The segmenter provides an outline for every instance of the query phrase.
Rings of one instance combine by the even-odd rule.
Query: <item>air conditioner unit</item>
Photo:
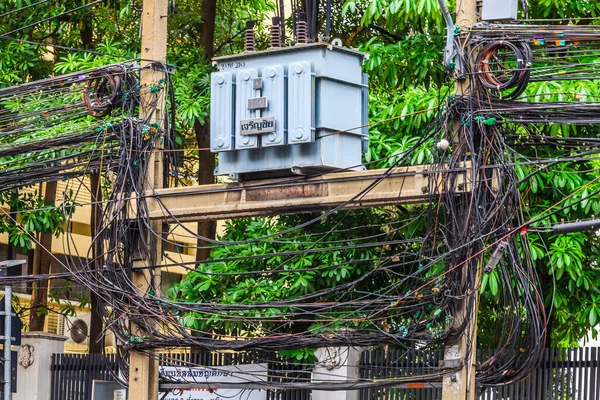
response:
[[[90,313],[77,313],[76,315],[70,316],[62,315],[62,332],[58,333],[68,337],[67,343],[73,343],[85,345],[89,344],[89,339],[91,315]]]
[[[58,334],[63,334],[62,331],[63,328],[62,323],[62,315],[54,312],[50,312],[46,317],[45,322],[46,320],[46,326],[45,331],[49,333]]]
[[[67,343],[78,345],[89,345],[90,336],[91,313],[83,311],[85,312],[79,312],[74,316],[65,316],[58,313],[58,328],[56,333],[63,336],[67,336]],[[104,346],[109,347],[116,348],[116,342],[114,333],[109,330],[104,333]]]

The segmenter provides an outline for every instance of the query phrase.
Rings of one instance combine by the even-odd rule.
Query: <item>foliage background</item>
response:
[[[371,55],[364,68],[370,77],[370,122],[379,122],[370,128],[370,147],[364,161],[369,168],[384,168],[392,164],[415,144],[435,110],[452,91],[452,82],[447,82],[441,62],[445,31],[436,0],[348,0],[333,2],[333,37],[340,37],[346,46],[356,47]],[[111,0],[18,31],[0,39],[0,86],[8,86],[45,77],[139,57],[139,11],[134,0]],[[529,233],[537,269],[542,278],[548,311],[553,312],[549,327],[553,344],[571,347],[600,324],[600,268],[597,263],[600,250],[597,235],[580,233],[561,236]],[[198,162],[211,155],[198,150],[197,132],[207,121],[209,114],[209,75],[212,69],[202,42],[202,8],[208,1],[176,1],[169,20],[169,62],[177,66],[175,81],[177,108],[178,144],[187,149],[182,175],[192,184],[196,178]],[[361,273],[370,263],[348,265],[352,259],[373,256],[364,252],[338,254],[327,252],[317,256],[297,258],[290,266],[329,266],[322,274],[289,273],[284,282],[252,281],[245,279],[209,279],[203,269],[207,265],[214,270],[268,269],[273,260],[223,264],[203,264],[169,292],[171,296],[194,301],[204,296],[233,302],[259,298],[279,299],[288,298],[349,279]],[[570,194],[572,202],[583,199],[581,205],[570,207],[540,224],[547,225],[560,221],[591,217],[600,213],[600,199],[586,196],[600,187],[597,177],[598,160],[583,163],[563,164],[560,168],[540,173],[522,188],[527,214],[533,217]],[[216,0],[213,55],[233,54],[242,50],[242,30],[247,19],[266,21],[276,6],[270,0]],[[382,209],[337,214],[320,224],[296,233],[296,241],[307,240],[312,233],[326,230],[326,224],[350,224],[355,227],[389,223],[421,211],[417,205],[400,209]],[[592,0],[530,0],[530,18],[597,17],[600,13],[600,3]],[[68,0],[10,14],[0,20],[0,32],[7,33],[84,4],[84,0]],[[250,238],[285,229],[305,217],[292,216],[275,219],[255,219],[227,223],[224,239]],[[493,345],[494,322],[500,310],[495,307],[501,289],[497,275],[484,276],[479,327],[483,345]],[[574,82],[563,81],[530,85],[528,94],[574,91],[597,99],[599,82]],[[45,209],[38,215],[22,214],[22,220],[32,232],[60,232],[60,217]],[[212,253],[213,260],[231,254],[253,254],[302,248],[292,240],[284,246],[242,247],[217,248]],[[597,127],[548,126],[539,134],[598,137]],[[28,198],[22,191],[16,198],[2,197],[2,203],[24,210],[37,207],[40,198]],[[408,164],[425,164],[431,161],[435,143],[426,143],[410,155]],[[0,4],[0,15],[34,2],[30,0],[2,0]],[[0,219],[0,231],[11,233],[11,243],[26,248],[30,246],[8,225]],[[242,328],[211,320],[207,328],[231,332]],[[258,46],[267,47],[267,24],[258,23]],[[413,227],[396,235],[415,235],[420,227]],[[367,236],[373,228],[355,230],[356,235]],[[352,242],[352,235],[328,238]],[[532,170],[523,166],[518,173],[524,176]],[[374,253],[384,253],[391,249],[376,249]],[[90,51],[69,50],[55,45]],[[578,188],[588,185],[585,191],[576,192]],[[527,133],[515,127],[516,133]]]

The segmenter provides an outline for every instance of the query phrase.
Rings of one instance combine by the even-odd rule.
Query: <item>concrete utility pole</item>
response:
[[[469,312],[469,297],[466,298],[456,318],[456,324],[460,325],[465,319],[468,321],[465,330],[456,343],[447,346],[445,350],[445,363],[449,360],[462,360],[462,368],[456,373],[444,377],[442,388],[442,400],[476,400],[477,396],[475,384],[477,344],[477,317],[478,293],[474,292],[475,300],[472,308]],[[471,28],[477,22],[477,0],[463,0],[457,2],[456,19],[455,25],[460,27],[462,32],[468,34]],[[468,96],[470,76],[456,81],[456,97]],[[471,264],[467,262],[462,269],[465,277]],[[459,131],[460,127],[456,126],[455,133]]]
[[[152,61],[142,61],[142,67],[146,67],[155,62],[166,63],[168,0],[143,0],[143,6],[141,26],[142,40],[141,59]],[[158,361],[141,353],[132,351],[130,355],[129,392],[129,400],[158,400]],[[135,271],[135,266],[160,265],[162,260],[162,248],[160,240],[152,240],[149,234],[146,239],[151,252],[147,259],[134,262],[133,282],[137,290],[138,295],[143,296],[151,289],[158,293],[160,286],[160,269]],[[164,78],[164,70],[150,67],[140,71],[140,85],[142,89],[140,104],[140,118],[144,120],[149,118],[148,124],[155,122],[163,125],[163,109],[165,105],[163,101],[159,101],[156,109],[149,109],[150,99],[144,98],[154,96],[146,89],[151,82],[155,84]],[[162,188],[163,184],[163,168],[161,148],[163,144],[162,135],[158,135],[155,148],[160,151],[153,152],[149,159],[145,190],[151,190]],[[159,239],[162,234],[162,221],[156,221],[151,224]],[[152,281],[155,287],[150,287]],[[131,331],[135,333],[134,326]]]

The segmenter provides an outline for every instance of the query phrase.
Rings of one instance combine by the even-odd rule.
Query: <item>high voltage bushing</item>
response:
[[[256,51],[255,42],[255,35],[254,31],[255,21],[247,21],[246,23],[246,27],[244,41],[244,46],[245,52],[252,52]]]
[[[271,37],[271,41],[270,42],[271,48],[278,48],[282,47],[282,37],[281,32],[282,28],[280,24],[282,18],[278,17],[273,17],[272,19],[271,32],[270,31]]]
[[[306,13],[300,12],[298,16],[298,20],[296,26],[296,42],[299,44],[306,44],[308,41],[308,24],[306,18]]]

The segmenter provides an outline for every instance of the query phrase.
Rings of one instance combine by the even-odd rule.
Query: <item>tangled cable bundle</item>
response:
[[[254,285],[303,272],[314,272],[333,267],[306,266],[302,271],[287,270],[286,265],[295,258],[317,253],[351,252],[363,247],[388,248],[391,252],[347,263],[362,263],[367,269],[365,273],[340,282],[332,287],[289,299],[261,300],[227,303],[219,298],[190,302],[181,293],[168,297],[156,290],[157,278],[151,273],[158,264],[147,265],[149,290],[140,296],[128,275],[137,259],[148,258],[157,241],[170,242],[155,231],[154,224],[146,216],[146,200],[141,191],[152,143],[133,138],[129,145],[133,150],[115,173],[114,185],[120,189],[106,205],[102,232],[93,240],[106,243],[105,266],[98,278],[83,264],[76,277],[90,287],[97,287],[97,294],[106,304],[105,317],[122,346],[125,364],[128,349],[153,355],[153,350],[191,346],[205,350],[264,351],[349,345],[365,347],[392,344],[410,349],[419,344],[440,345],[465,334],[467,320],[456,317],[466,303],[467,314],[474,311],[479,278],[476,271],[501,242],[508,242],[497,268],[506,283],[502,298],[507,312],[502,315],[502,326],[508,327],[500,339],[502,344],[489,362],[483,364],[477,379],[486,386],[524,378],[538,361],[544,338],[545,314],[537,276],[526,251],[522,256],[516,251],[518,240],[525,248],[528,242],[519,233],[525,222],[520,213],[519,183],[513,168],[512,152],[497,129],[474,120],[457,131],[461,145],[450,154],[441,154],[429,173],[430,202],[416,218],[424,224],[424,232],[418,236],[395,237],[414,221],[414,216],[396,221],[378,233],[328,247],[327,237],[338,229],[338,222],[309,242],[298,242],[297,252],[235,256],[189,264],[177,262],[171,264],[189,268],[190,276],[201,274],[204,280],[230,276],[234,280],[253,279]],[[264,243],[274,241],[284,243],[295,240],[296,231],[328,220],[335,213],[347,216],[348,211],[336,209],[274,235],[233,242],[205,239],[215,249]],[[441,108],[415,148],[445,133],[447,117]],[[235,265],[251,258],[266,260],[258,269],[217,273],[216,265]],[[246,333],[221,332],[209,329],[212,320],[242,325]],[[446,110],[450,115],[472,109],[472,105],[459,98]],[[391,169],[348,203],[357,202],[391,173]],[[127,203],[116,199],[130,199],[141,212],[133,221],[127,213]],[[421,380],[438,380],[448,369],[439,368]],[[289,388],[308,388],[310,384],[289,382]],[[393,382],[410,381],[415,377],[398,377]],[[185,229],[171,214],[171,224]],[[277,263],[265,263],[269,258],[276,256]],[[465,171],[477,180],[465,180]],[[322,322],[317,330],[311,326],[313,322]],[[199,239],[196,233],[187,229],[187,234]],[[382,379],[377,385],[384,386],[391,383]],[[408,156],[408,152],[396,164],[401,164]],[[304,178],[291,178],[287,184]],[[169,216],[169,209],[163,208],[164,215]],[[473,186],[464,193],[465,184]]]
[[[107,115],[123,101],[123,96],[130,90],[135,89],[137,82],[131,74],[125,74],[121,66],[115,66],[92,72],[87,79],[83,93],[83,101],[90,115],[100,118]]]
[[[530,68],[532,64],[532,53],[528,43],[513,43],[509,41],[501,40],[487,44],[480,49],[475,64],[477,73],[477,77],[480,83],[491,91],[495,97],[500,97],[504,99],[516,99],[524,92],[529,82],[530,72]],[[511,89],[515,89],[508,93],[504,92]]]
[[[0,192],[23,186],[55,180],[65,180],[86,174],[93,170],[110,168],[120,152],[119,131],[128,132],[136,122],[133,113],[137,100],[137,76],[140,67],[131,62],[82,72],[54,77],[0,90],[0,155],[3,159],[0,163]],[[97,99],[96,103],[89,103],[90,98]],[[117,115],[118,104],[123,107]],[[88,112],[95,117],[88,116]]]

